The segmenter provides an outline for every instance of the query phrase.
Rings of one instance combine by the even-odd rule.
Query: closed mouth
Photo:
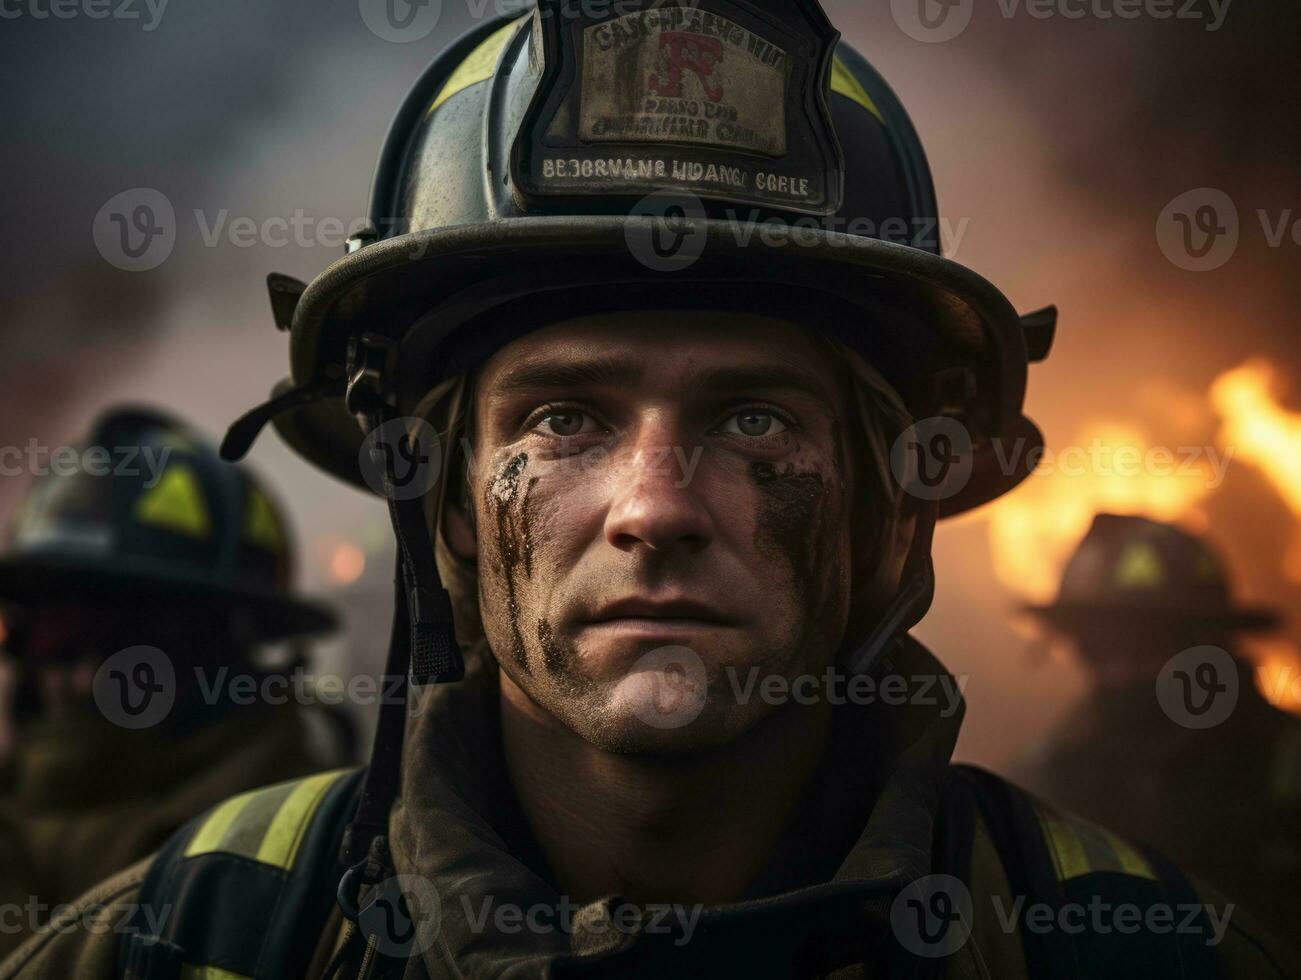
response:
[[[736,624],[735,619],[713,607],[691,599],[679,598],[658,601],[639,598],[629,598],[607,604],[584,620],[584,625],[621,624],[671,627],[676,626],[731,626]]]

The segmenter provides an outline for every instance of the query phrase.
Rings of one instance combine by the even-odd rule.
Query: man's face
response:
[[[659,312],[585,317],[546,328],[509,345],[486,364],[477,383],[471,488],[479,561],[480,602],[487,637],[511,685],[586,739],[613,750],[635,752],[696,750],[727,741],[779,708],[761,695],[765,678],[820,674],[833,661],[847,624],[850,592],[850,496],[842,387],[828,358],[793,324],[750,316]]]

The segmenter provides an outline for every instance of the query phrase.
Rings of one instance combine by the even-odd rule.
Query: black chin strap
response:
[[[885,652],[903,635],[922,619],[932,604],[935,592],[935,580],[932,552],[933,539],[939,513],[939,502],[924,502],[917,516],[917,524],[909,554],[901,578],[901,586],[895,598],[876,628],[866,641],[842,658],[842,664],[851,676],[872,673]]]
[[[398,548],[395,578],[395,607],[384,685],[394,684],[402,696],[383,698],[371,757],[356,815],[346,831],[341,852],[341,860],[350,869],[340,886],[341,902],[347,889],[367,883],[386,861],[367,859],[387,854],[387,828],[390,808],[398,796],[406,718],[406,702],[410,687],[459,681],[464,675],[464,662],[455,637],[450,597],[441,582],[420,496],[410,499],[396,492],[395,454],[376,440],[371,445],[372,461],[384,475],[385,493]],[[385,387],[392,343],[382,337],[367,334],[354,349],[346,406],[372,432],[392,433],[396,416],[387,403]]]
[[[399,790],[408,693],[412,686],[460,681],[464,674],[464,662],[455,637],[450,597],[441,582],[421,500],[396,493],[395,454],[377,438],[369,447],[376,470],[384,475],[384,490],[398,546],[394,612],[380,712],[371,755],[356,814],[346,830],[341,850],[341,861],[349,869],[339,887],[340,905],[354,910],[361,885],[378,883],[391,872],[387,843],[388,816]],[[231,462],[243,458],[267,422],[285,412],[327,396],[346,395],[347,408],[371,432],[392,433],[396,416],[386,400],[394,349],[389,338],[368,334],[351,346],[348,385],[334,382],[288,391],[246,414],[230,427],[222,446],[222,456]]]

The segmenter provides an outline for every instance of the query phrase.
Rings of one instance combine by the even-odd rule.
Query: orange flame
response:
[[[1237,458],[1258,468],[1297,517],[1301,519],[1301,413],[1290,412],[1283,407],[1277,393],[1276,372],[1268,362],[1252,361],[1219,377],[1212,387],[1212,400],[1224,423],[1221,435],[1222,444],[1233,449]],[[1301,583],[1301,528],[1299,528],[1285,562],[1284,573],[1290,581]]]
[[[1131,426],[1099,422],[1086,427],[1076,445],[1044,459],[1045,463],[1022,489],[994,505],[989,512],[991,542],[996,576],[1010,591],[1031,602],[1049,602],[1056,594],[1060,575],[1067,561],[1084,537],[1096,515],[1102,512],[1146,516],[1156,520],[1181,523],[1196,531],[1204,527],[1205,518],[1196,508],[1214,485],[1212,468],[1204,458],[1186,464],[1166,460],[1176,454],[1174,450],[1159,451],[1161,456],[1148,455],[1155,449],[1145,435]],[[1159,459],[1161,466],[1118,466],[1122,452],[1126,459]],[[1071,456],[1090,463],[1066,465]]]

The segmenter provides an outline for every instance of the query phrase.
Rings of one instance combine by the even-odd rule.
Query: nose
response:
[[[621,448],[612,471],[613,494],[605,521],[605,539],[616,548],[627,551],[643,548],[658,552],[678,549],[696,553],[707,546],[714,536],[712,517],[695,485],[700,449],[685,446],[685,441],[677,436],[675,427],[659,420],[641,425],[634,439]]]

